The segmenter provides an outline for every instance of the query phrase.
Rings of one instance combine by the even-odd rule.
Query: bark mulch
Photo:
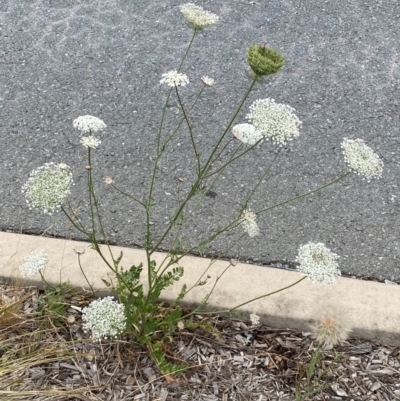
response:
[[[49,317],[45,305],[41,307],[42,315],[38,316],[37,311],[40,306],[40,291],[36,288],[16,288],[1,286],[0,291],[3,312],[0,317],[0,400],[14,400],[126,401],[131,400],[154,401],[197,400],[202,401],[227,400],[250,401],[279,400],[295,400],[296,379],[302,378],[301,383],[305,381],[307,365],[317,344],[312,334],[271,328],[264,325],[252,326],[241,321],[220,316],[212,317],[195,316],[189,328],[178,329],[164,350],[171,361],[189,364],[189,369],[177,376],[165,376],[160,373],[147,351],[132,339],[126,338],[116,341],[92,342],[82,329],[81,312],[88,299],[77,294],[68,298],[64,307],[66,312],[59,320]],[[325,351],[315,374],[330,366],[330,370],[319,383],[325,388],[308,399],[315,400],[400,400],[400,353],[398,348],[353,338],[330,351]],[[333,363],[336,353],[341,353],[342,357]]]

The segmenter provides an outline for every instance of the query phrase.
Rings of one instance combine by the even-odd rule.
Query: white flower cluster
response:
[[[371,148],[366,145],[362,139],[357,139],[353,140],[345,138],[341,145],[345,160],[349,164],[350,168],[358,174],[364,176],[369,182],[373,177],[380,178],[383,170],[383,161],[379,157]]]
[[[259,141],[263,139],[263,137],[262,133],[255,128],[254,125],[246,123],[242,123],[242,124],[235,125],[232,130],[232,132],[234,136],[245,144],[254,145]]]
[[[22,263],[19,267],[20,272],[23,277],[33,278],[39,271],[45,268],[48,262],[48,255],[43,251],[36,251],[31,253],[24,258]]]
[[[302,124],[298,117],[293,113],[294,109],[288,105],[275,103],[274,99],[257,99],[250,107],[250,112],[246,117],[254,126],[256,130],[260,131],[263,136],[267,139],[271,138],[273,142],[282,146],[288,141],[299,136],[299,128]]]
[[[57,164],[50,162],[38,168],[31,173],[29,178],[22,188],[22,193],[25,193],[26,200],[30,207],[31,208],[43,209],[44,213],[51,214],[51,213],[60,209],[63,202],[67,199],[70,194],[70,188],[73,183],[72,176],[67,165],[63,163]]]
[[[180,6],[180,10],[188,23],[192,25],[197,29],[201,29],[215,25],[218,22],[219,18],[217,15],[207,11],[202,8],[202,7],[194,5],[193,3],[187,3],[187,4]]]
[[[254,237],[260,234],[259,228],[256,221],[256,214],[248,209],[245,209],[242,213],[240,217],[242,221],[241,222],[242,226],[244,230],[250,237]]]
[[[82,137],[80,143],[86,148],[92,148],[94,149],[98,147],[101,142],[100,140],[95,137],[91,135],[92,136],[86,137]]]
[[[252,325],[258,325],[260,321],[260,317],[255,313],[251,313],[253,314],[250,314],[250,320]]]
[[[89,132],[91,133],[103,130],[105,127],[106,129],[106,124],[100,119],[96,117],[88,115],[84,115],[79,117],[73,121],[73,127],[83,132]]]
[[[215,80],[207,76],[203,76],[202,78],[201,76],[201,79],[205,85],[210,87],[214,85]]]
[[[160,80],[160,84],[164,83],[171,87],[180,86],[184,86],[189,83],[189,81],[187,75],[177,72],[176,69],[162,75],[163,78]]]
[[[322,284],[333,284],[341,274],[338,264],[336,260],[340,257],[338,255],[332,252],[322,243],[310,243],[307,244],[300,247],[296,261],[300,264],[299,268],[299,272],[305,275],[307,275],[312,282],[318,282]]]
[[[91,331],[91,338],[96,341],[109,338],[114,338],[125,330],[126,326],[126,318],[124,305],[114,301],[112,296],[98,299],[90,303],[90,305],[82,310],[82,320],[84,321],[83,328],[85,332]]]
[[[110,185],[114,182],[112,178],[109,176],[107,176],[103,178],[103,180],[106,185]]]

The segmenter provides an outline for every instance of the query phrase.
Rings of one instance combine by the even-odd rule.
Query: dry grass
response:
[[[101,400],[113,401],[130,400],[156,401],[183,400],[238,400],[242,401],[285,400],[295,400],[296,380],[305,383],[307,365],[312,357],[316,344],[310,333],[299,333],[289,330],[279,330],[260,325],[254,327],[237,320],[218,317],[195,317],[183,330],[177,331],[164,351],[172,361],[189,363],[190,368],[179,376],[173,377],[161,375],[145,349],[141,347],[132,339],[93,343],[82,330],[80,308],[89,301],[85,297],[67,294],[63,297],[62,308],[51,307],[40,302],[40,294],[36,288],[21,288],[1,287],[0,326],[0,400],[80,400],[84,401]],[[333,350],[325,352],[315,371],[316,375],[326,368],[330,368],[319,383],[326,389],[312,396],[312,400],[400,400],[400,354],[398,348],[357,340],[350,340]],[[40,316],[35,314],[39,306],[42,312]],[[339,351],[343,355],[334,363]]]

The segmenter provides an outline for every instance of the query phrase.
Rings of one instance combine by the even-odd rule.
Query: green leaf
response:
[[[102,279],[102,281],[107,287],[111,287],[111,283],[106,280],[102,278],[101,281]]]
[[[119,264],[121,261],[123,256],[123,252],[121,250],[119,257],[115,260],[114,261],[114,265],[115,269],[117,269],[119,265]]]
[[[182,310],[179,308],[175,308],[170,311],[164,315],[163,316],[160,320],[158,324],[158,325],[162,331],[163,330],[164,337],[167,337],[172,335],[176,330],[176,326],[177,322],[182,316]]]
[[[179,306],[180,301],[182,301],[186,293],[187,287],[187,286],[185,283],[182,287],[182,288],[177,298],[174,302],[174,304],[178,304]]]
[[[184,372],[189,366],[188,364],[182,365],[173,364],[167,361],[165,356],[162,351],[164,343],[162,340],[157,342],[149,344],[150,346],[150,354],[155,360],[160,371],[164,374],[172,375]]]
[[[184,268],[179,266],[173,268],[172,271],[167,272],[162,275],[156,277],[152,291],[149,295],[149,300],[154,301],[158,299],[162,291],[163,290],[168,287],[174,283],[174,281],[178,281],[183,276],[184,272]]]

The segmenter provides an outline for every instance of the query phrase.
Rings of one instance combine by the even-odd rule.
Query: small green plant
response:
[[[49,318],[54,326],[59,327],[65,326],[66,312],[70,305],[69,299],[77,292],[72,288],[68,282],[63,283],[55,287],[49,286],[45,286],[42,294],[39,296],[36,313],[39,316],[45,316]]]
[[[318,345],[316,349],[313,352],[310,361],[305,366],[300,369],[296,379],[296,388],[295,393],[296,401],[305,401],[315,394],[319,393],[331,385],[331,383],[323,382],[323,379],[330,370],[334,363],[338,362],[342,357],[343,355],[339,353],[333,359],[324,369],[320,367],[321,362],[324,358],[324,354],[321,345]]]
[[[296,389],[295,391],[296,401],[306,401],[313,395],[322,391],[332,383],[323,382],[323,378],[327,375],[333,365],[341,359],[344,354],[337,353],[329,363],[325,362],[327,366],[321,368],[321,362],[325,359],[324,350],[330,350],[339,343],[347,338],[349,331],[347,327],[336,317],[330,314],[323,317],[316,327],[313,328],[318,344],[312,354],[309,362],[301,367],[296,378]]]
[[[167,92],[156,139],[154,163],[149,179],[148,193],[142,198],[119,188],[111,177],[105,177],[104,182],[140,206],[144,214],[146,231],[143,246],[146,256],[146,263],[126,267],[122,265],[123,254],[114,255],[107,236],[95,187],[93,156],[101,142],[95,135],[106,128],[106,124],[99,118],[87,115],[76,118],[73,123],[74,127],[85,135],[80,142],[87,150],[87,198],[89,206],[89,223],[78,214],[78,208],[74,208],[70,202],[72,175],[69,166],[63,163],[49,163],[33,171],[23,189],[30,207],[49,213],[62,210],[74,228],[86,237],[115,276],[118,301],[112,301],[115,307],[99,307],[84,310],[88,330],[95,327],[96,338],[111,336],[125,332],[133,334],[139,342],[147,347],[161,369],[170,372],[178,372],[165,359],[163,353],[164,340],[158,335],[161,330],[164,338],[173,335],[178,321],[189,317],[193,314],[206,313],[209,300],[215,288],[232,263],[216,278],[211,290],[206,293],[201,303],[190,313],[184,314],[180,306],[186,295],[195,288],[203,286],[209,281],[209,273],[215,258],[192,286],[183,285],[175,302],[160,313],[160,306],[157,302],[166,288],[181,280],[185,271],[179,264],[184,256],[193,253],[203,253],[205,248],[220,235],[241,226],[243,233],[232,246],[247,235],[252,238],[261,234],[256,219],[275,208],[319,191],[344,179],[353,171],[364,176],[368,180],[381,177],[383,162],[362,140],[343,139],[342,146],[344,157],[350,168],[334,180],[296,196],[257,210],[250,204],[252,198],[284,149],[284,145],[289,141],[299,137],[301,122],[291,107],[268,98],[253,101],[246,116],[248,123],[233,125],[256,84],[263,83],[263,77],[280,72],[285,60],[280,52],[265,45],[254,44],[249,47],[247,54],[251,78],[248,89],[244,93],[223,132],[217,136],[214,146],[206,153],[200,152],[200,138],[192,121],[192,112],[203,92],[215,83],[212,78],[203,75],[201,89],[192,104],[187,105],[181,88],[191,83],[189,77],[181,71],[194,41],[200,31],[218,23],[218,16],[192,4],[187,4],[179,8],[194,32],[177,68],[162,75],[160,84],[167,86]],[[210,231],[192,243],[187,243],[183,228],[194,222],[206,196],[210,194],[224,171],[265,141],[270,139],[276,151],[270,162],[266,164],[253,186],[240,199],[240,205],[222,226],[210,227]],[[160,161],[171,147],[172,140],[181,134],[182,127],[186,127],[187,139],[191,146],[194,162],[190,185],[179,192],[179,205],[172,211],[165,229],[161,232],[156,232],[152,224],[155,208],[165,200],[155,198],[155,188],[159,180]],[[300,264],[299,271],[306,276],[285,287],[243,303],[231,309],[213,312],[233,313],[243,306],[258,299],[269,296],[298,284],[307,277],[314,281],[325,284],[333,284],[340,274],[336,255],[322,244],[310,243],[300,247],[298,259]],[[168,107],[173,94],[183,115],[174,130],[165,130]],[[154,260],[154,253],[163,247],[169,249],[167,256],[158,266]],[[35,260],[25,270],[29,273],[40,273],[44,265]],[[120,309],[122,305],[126,319],[122,319],[115,311]],[[219,257],[228,256],[231,246],[221,251]],[[143,270],[147,272],[147,282],[145,287],[142,279]],[[233,146],[228,156],[223,156],[227,146]],[[56,301],[55,305],[62,312],[62,305]],[[231,139],[226,138],[231,130],[233,135]],[[100,326],[95,325],[97,321],[105,322]],[[104,281],[111,288],[111,283]]]
[[[192,315],[191,317],[185,320],[184,322],[184,326],[187,330],[191,331],[195,331],[196,329],[200,329],[209,333],[213,335],[217,340],[221,341],[222,337],[220,331],[218,330],[209,323],[207,319],[203,319],[195,321]]]

